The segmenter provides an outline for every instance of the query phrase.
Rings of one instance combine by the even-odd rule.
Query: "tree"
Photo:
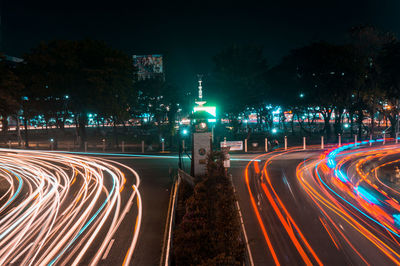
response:
[[[128,103],[131,97],[135,97],[135,90],[133,84],[133,75],[134,71],[132,59],[127,55],[106,45],[104,42],[91,40],[73,41],[58,40],[47,43],[43,43],[24,56],[26,62],[24,68],[26,88],[35,95],[28,98],[51,101],[61,110],[55,111],[50,108],[43,110],[49,112],[59,121],[66,120],[59,117],[70,113],[74,116],[77,129],[77,135],[82,147],[86,139],[86,127],[89,113],[97,113],[112,118],[114,125],[125,118],[129,109]],[[63,100],[61,105],[55,104],[61,99],[68,99],[68,104]]]
[[[4,56],[0,54],[0,112],[2,124],[2,131],[5,132],[8,130],[8,116],[16,116],[20,108],[21,104],[22,91],[24,87],[20,79],[15,72],[7,63]]]
[[[349,100],[355,87],[357,87],[362,77],[362,70],[355,54],[354,47],[349,45],[335,45],[324,42],[318,42],[304,47],[293,50],[289,54],[278,67],[274,68],[272,75],[273,83],[278,86],[275,90],[279,91],[281,96],[280,101],[293,110],[301,124],[303,114],[311,111],[320,113],[324,120],[324,129],[328,139],[331,137],[331,131],[330,120],[335,112],[335,127],[336,133],[339,133],[341,128],[341,118],[345,108],[349,106]],[[307,120],[310,120],[310,115],[306,114]]]
[[[391,123],[391,132],[394,137],[397,130],[400,108],[400,42],[397,41],[392,43],[385,46],[377,60],[379,68],[380,85],[382,89],[382,93],[379,99],[382,103],[379,107],[379,111],[385,115],[389,119]]]
[[[213,60],[215,65],[214,73],[215,85],[215,90],[218,94],[217,96],[224,99],[221,103],[221,107],[225,113],[229,114],[231,119],[236,119],[237,115],[248,107],[253,107],[258,110],[259,115],[261,110],[260,110],[268,95],[266,79],[266,75],[268,68],[266,60],[264,57],[262,47],[247,45],[232,45],[214,56]]]
[[[378,61],[383,48],[391,43],[395,42],[396,38],[393,33],[382,31],[373,26],[359,26],[351,28],[350,33],[351,42],[355,47],[357,52],[357,56],[364,69],[364,81],[355,94],[355,107],[358,113],[359,135],[361,138],[361,127],[363,116],[363,111],[367,109],[371,119],[371,127],[370,132],[374,134],[375,116],[378,110],[382,111],[382,106],[379,107],[379,103],[384,95],[384,93],[380,87],[381,78]]]
[[[181,108],[184,96],[175,85],[168,83],[161,79],[148,79],[144,80],[136,81],[135,85],[138,90],[139,97],[138,98],[139,102],[138,107],[135,111],[142,115],[146,114],[148,121],[157,124],[160,137],[163,135],[163,131],[167,131],[167,135],[171,137],[169,140],[170,144],[175,142],[173,138],[176,132],[175,123],[178,113],[183,111]],[[166,125],[163,127],[160,125]],[[142,120],[144,120],[144,116]]]

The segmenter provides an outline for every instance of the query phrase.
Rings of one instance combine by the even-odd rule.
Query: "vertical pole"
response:
[[[373,137],[371,133],[370,138],[369,146],[372,146],[372,141]]]
[[[386,139],[386,133],[384,133],[383,136],[383,145],[385,145]]]
[[[51,145],[51,150],[55,149],[54,148],[53,142],[51,140],[51,144],[50,147]]]
[[[102,148],[103,152],[105,152],[106,147],[106,143],[105,139],[103,139]]]
[[[8,144],[9,149],[11,149],[11,141],[9,139]]]
[[[397,132],[395,136],[396,140],[395,138],[395,143],[398,144],[398,139],[399,133]]]
[[[126,142],[122,141],[122,153],[126,152],[125,151],[125,143]]]
[[[339,134],[338,137],[338,146],[341,147],[341,134]]]
[[[184,152],[185,148],[185,140],[182,140],[182,149]]]
[[[354,138],[355,146],[357,146],[357,135],[354,135]]]
[[[303,150],[306,150],[306,137],[303,137]]]
[[[324,149],[324,136],[321,136],[321,149]]]
[[[86,140],[84,143],[84,151],[87,152],[88,146],[88,144]]]
[[[245,151],[247,154],[247,139],[245,139]]]
[[[287,136],[284,137],[284,142],[285,150],[287,150]]]
[[[224,147],[226,147],[226,137],[224,137]]]
[[[164,141],[163,139],[161,145],[162,143],[162,152],[164,152]]]
[[[215,127],[213,124],[212,129],[212,141],[214,144],[214,127]]]
[[[144,153],[144,141],[143,139],[141,145],[142,143],[141,147],[142,145],[142,153]]]
[[[265,138],[265,152],[268,152],[268,140],[269,139]]]

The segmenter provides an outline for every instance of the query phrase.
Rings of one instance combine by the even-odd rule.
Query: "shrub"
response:
[[[238,214],[235,205],[235,195],[230,181],[223,166],[223,154],[214,152],[209,155],[207,166],[207,175],[196,184],[192,195],[183,203],[186,207],[185,212],[180,222],[176,224],[173,241],[175,264],[178,265],[241,265],[244,260],[244,246],[241,239],[241,231]]]

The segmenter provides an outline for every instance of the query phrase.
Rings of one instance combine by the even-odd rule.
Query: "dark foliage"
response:
[[[193,195],[186,200],[186,210],[181,222],[175,228],[173,245],[176,265],[241,265],[244,259],[244,246],[241,240],[241,230],[237,211],[235,207],[235,195],[228,176],[227,176],[223,167],[220,153],[213,153],[209,156],[208,165],[208,173],[201,181],[197,183],[194,189]]]

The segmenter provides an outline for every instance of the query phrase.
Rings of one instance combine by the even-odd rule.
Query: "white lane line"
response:
[[[102,258],[102,260],[106,259],[110,251],[115,239],[112,239],[109,243],[107,248]]]
[[[236,207],[239,214],[240,221],[242,229],[242,230],[245,240],[247,252],[248,253],[250,266],[254,266],[254,263],[250,247],[247,234],[244,223],[243,218],[240,207],[239,203],[236,197],[237,194],[235,186],[234,186],[232,174],[230,174],[230,180],[235,196]]]
[[[244,225],[244,221],[243,220],[242,215],[238,201],[236,199],[236,206],[239,213],[240,220],[244,236],[246,244],[246,248],[249,255],[250,265],[253,266],[254,266],[254,263],[251,251],[249,244],[249,243],[246,230]]]

